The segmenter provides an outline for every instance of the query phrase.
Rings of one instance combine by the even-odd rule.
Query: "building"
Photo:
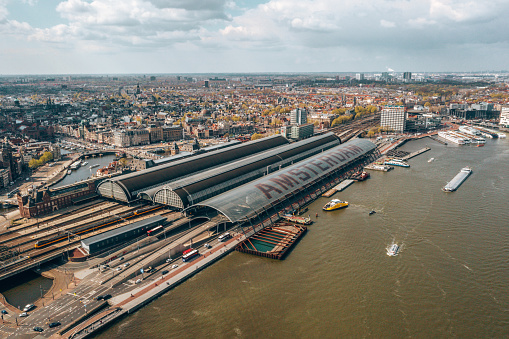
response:
[[[412,77],[412,73],[410,72],[404,72],[403,75],[403,80],[406,81],[411,81]]]
[[[150,144],[150,135],[148,129],[129,129],[127,130],[118,130],[113,132],[113,145],[120,147],[126,147],[133,146],[146,145]]]
[[[81,247],[85,250],[87,254],[92,255],[103,251],[109,248],[117,246],[141,235],[145,235],[147,231],[164,223],[167,219],[161,216],[157,215],[152,217],[126,225],[85,239],[81,241]]]
[[[470,105],[466,104],[461,104],[453,103],[446,109],[445,113],[450,116],[454,116],[454,117],[467,120],[480,119],[494,119],[499,117],[500,112],[495,110],[494,109],[494,105],[491,103],[478,103]]]
[[[379,156],[376,145],[366,139],[356,139],[329,149],[316,155],[307,158],[292,165],[205,200],[192,205],[185,210],[186,213],[190,212],[195,216],[204,215],[213,215],[213,212],[222,215],[231,223],[243,223],[247,226],[251,226],[256,223],[272,222],[278,220],[288,207],[295,209],[307,204],[323,192],[333,187],[342,180],[359,170]]]
[[[73,184],[51,189],[53,188],[35,189],[27,195],[18,194],[18,205],[21,217],[25,218],[38,217],[47,214],[65,207],[73,205],[87,200],[96,198],[98,196],[95,192],[97,183],[105,179],[99,179],[95,178]]]
[[[297,109],[293,109],[290,113],[290,121],[292,125],[299,125],[306,124],[307,122],[307,112],[305,109],[301,108],[295,108]]]
[[[308,138],[314,135],[314,124],[308,124],[284,126],[281,129],[281,134],[285,137],[289,139],[296,140],[300,140]]]
[[[363,73],[357,73],[356,76],[356,80],[361,81],[365,79],[365,77]]]
[[[404,106],[386,106],[382,109],[381,116],[381,127],[388,128],[395,132],[400,133],[404,132],[406,125],[407,114]]]
[[[504,127],[509,128],[509,106],[502,106],[500,116],[500,126]]]

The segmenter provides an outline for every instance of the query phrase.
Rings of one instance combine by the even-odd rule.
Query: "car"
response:
[[[166,263],[170,263],[172,260],[173,259],[170,258],[166,259]]]
[[[124,267],[128,267],[130,264],[131,263],[127,262],[124,264]]]
[[[27,317],[29,314],[26,312],[24,312],[20,314],[19,317]]]
[[[95,299],[98,301],[103,300],[104,297],[101,295],[99,297],[98,295]]]
[[[173,264],[171,268],[173,268],[171,269],[178,268],[178,266],[179,265],[175,264],[174,265]]]
[[[122,267],[120,266],[116,268],[117,271],[121,271],[122,269]]]
[[[142,282],[142,279],[137,279],[135,282],[135,284],[138,284]]]
[[[103,296],[103,300],[107,300],[111,298],[112,298],[111,294],[107,294]]]
[[[211,248],[211,245],[207,243],[205,243],[204,246],[206,248]]]
[[[29,178],[24,179],[27,181],[28,181],[31,179]]]
[[[26,312],[27,312],[33,309],[34,307],[35,309],[35,305],[33,304],[28,304],[24,307],[23,311]]]
[[[3,314],[7,314],[9,313],[5,310],[2,310],[0,313]]]
[[[168,273],[170,272],[167,270],[165,270],[161,272],[163,276],[164,275]]]
[[[39,327],[34,327],[33,330],[39,332],[43,332],[43,328]]]
[[[48,325],[50,329],[51,328],[56,327],[61,325],[61,323],[59,322],[53,322]]]
[[[124,257],[120,257],[119,260],[120,261],[124,260]]]

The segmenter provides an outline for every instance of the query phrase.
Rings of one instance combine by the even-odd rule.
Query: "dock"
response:
[[[430,150],[432,148],[428,147],[426,147],[411,153],[403,157],[402,159],[405,161],[417,156]]]
[[[354,180],[349,179],[342,181],[342,182],[333,188],[322,194],[322,197],[329,197],[339,191],[340,192],[342,191],[356,181]]]
[[[274,226],[265,228],[238,244],[235,250],[241,252],[279,260],[283,259],[285,254],[307,230],[307,226],[298,225],[294,225],[286,223],[278,223]]]

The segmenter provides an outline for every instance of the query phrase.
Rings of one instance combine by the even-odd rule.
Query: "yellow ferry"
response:
[[[323,207],[323,210],[328,211],[332,211],[334,210],[348,207],[348,202],[339,200],[340,199],[334,199],[329,202]]]

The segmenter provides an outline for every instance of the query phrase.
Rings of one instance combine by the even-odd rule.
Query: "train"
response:
[[[80,235],[97,230],[104,227],[112,225],[126,219],[152,212],[162,208],[164,206],[160,205],[161,206],[150,206],[121,214],[117,215],[113,215],[106,218],[100,221],[95,222],[90,224],[79,227],[71,231],[70,233],[65,231],[61,232],[50,238],[42,240],[37,241],[34,248],[39,249],[51,245],[75,236]]]

